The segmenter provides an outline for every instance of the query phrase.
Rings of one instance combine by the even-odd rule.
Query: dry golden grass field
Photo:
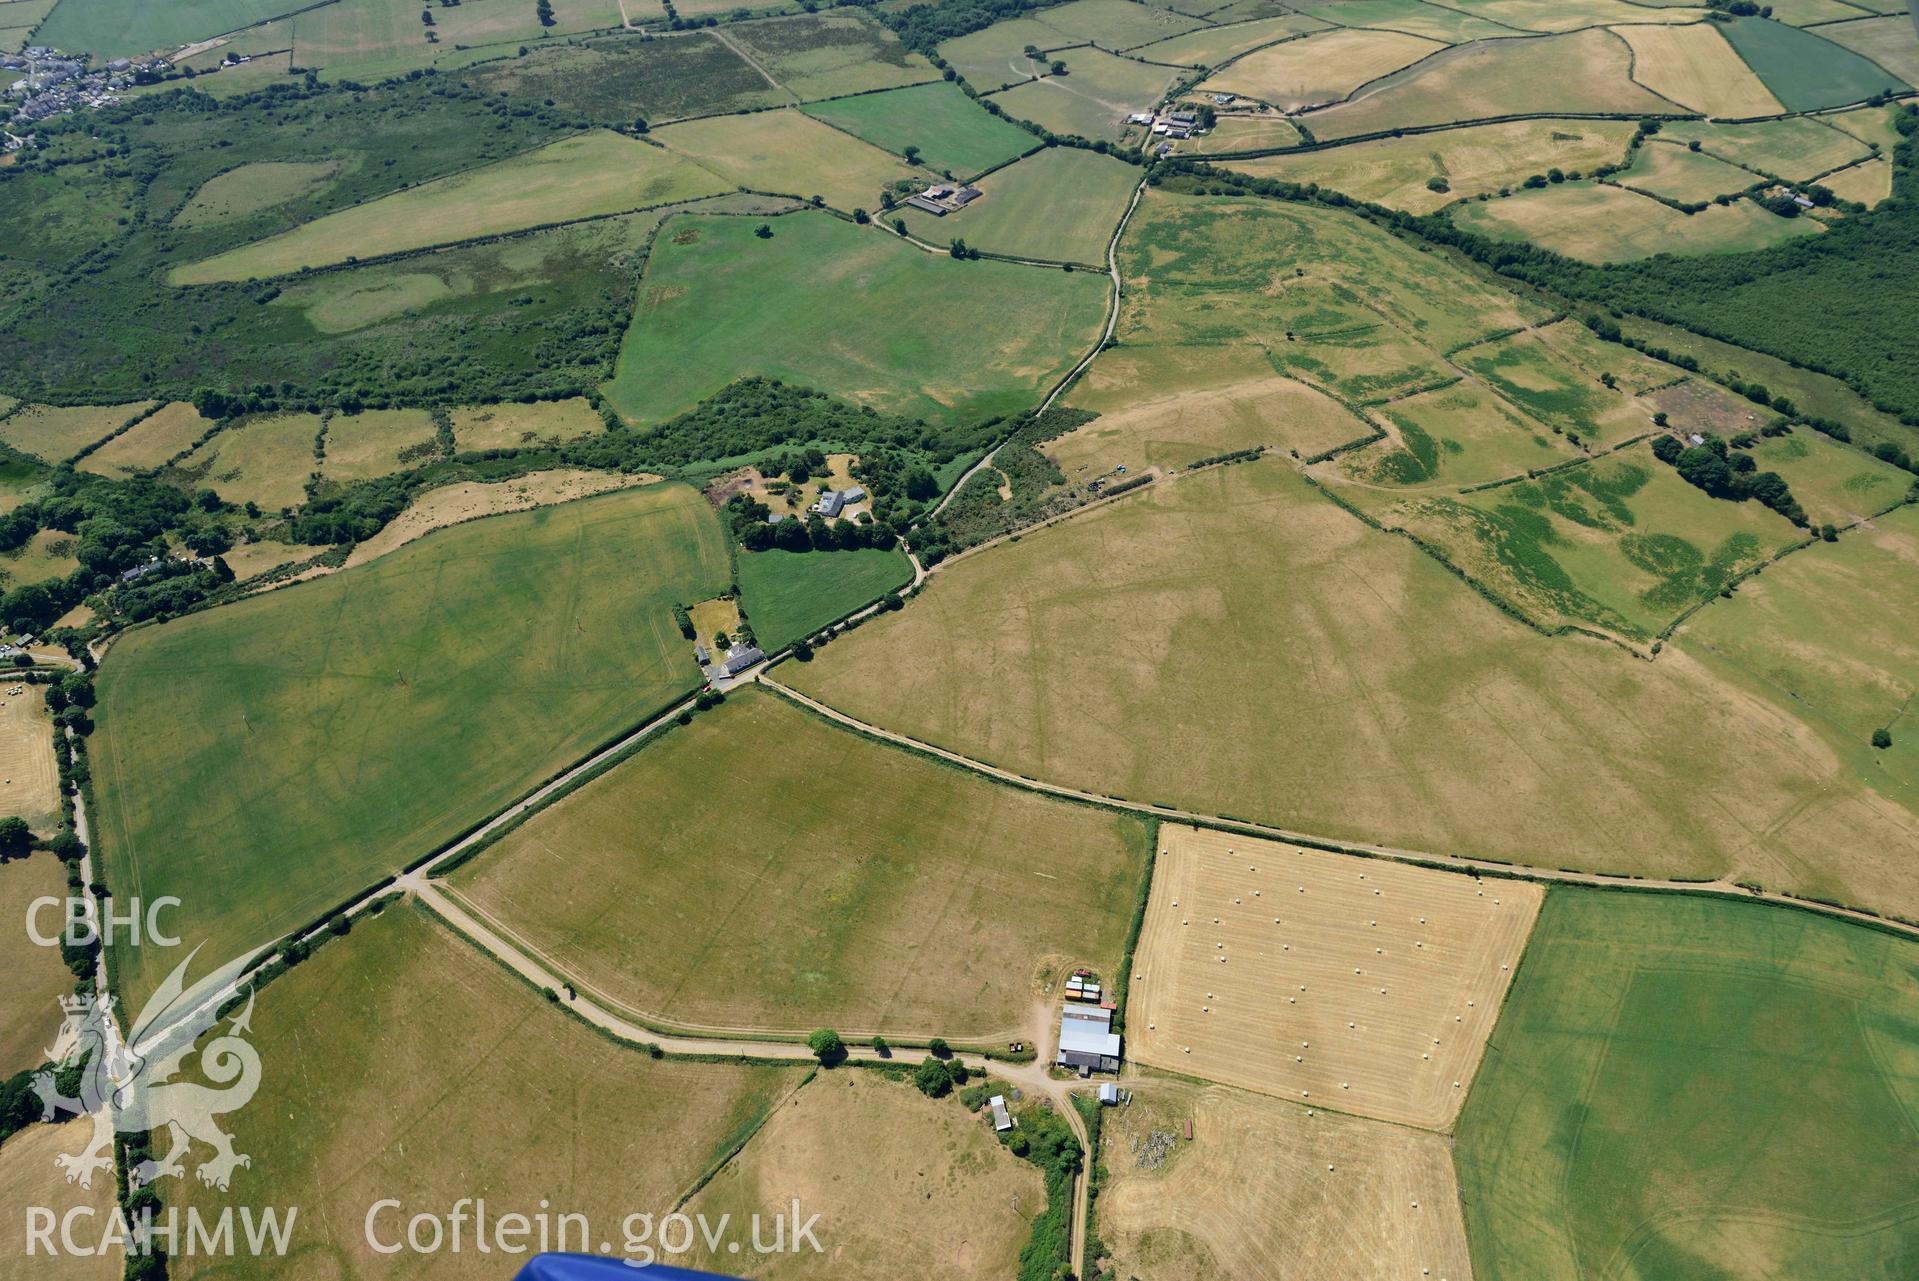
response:
[[[305,482],[319,467],[314,455],[314,441],[323,426],[319,414],[284,414],[256,419],[226,428],[195,449],[169,471],[196,486],[212,488],[226,501],[240,503],[251,501],[270,512],[302,503],[305,498]]]
[[[238,580],[242,581],[283,565],[316,557],[328,550],[325,546],[262,541],[238,544],[223,555]]]
[[[1658,94],[1711,117],[1736,119],[1777,115],[1785,109],[1710,22],[1690,25],[1626,25],[1615,29],[1634,50],[1634,79]]]
[[[1151,899],[1136,958],[1126,1022],[1131,1055],[1140,1062],[1230,1085],[1372,1118],[1436,1129],[1448,1127],[1461,1106],[1542,899],[1540,888],[1292,847],[1213,831],[1163,825]]]
[[[1919,845],[1919,815],[1871,769],[1865,745],[1833,743],[1765,689],[1720,674],[1670,647],[1651,664],[1597,641],[1542,636],[1494,607],[1407,540],[1373,529],[1313,491],[1285,461],[1268,457],[1160,484],[937,571],[908,609],[879,619],[823,649],[812,663],[782,670],[782,679],[844,712],[1005,768],[1110,795],[1269,822],[1315,835],[1561,866],[1665,876],[1732,876],[1906,915],[1919,912],[1919,894],[1903,852]],[[1073,638],[1071,679],[1061,680],[1062,638]],[[1737,806],[1698,803],[1737,795]]]
[[[23,452],[57,464],[114,432],[131,418],[144,411],[150,402],[136,402],[122,405],[65,407],[24,405],[0,422],[0,441]]]
[[[59,815],[57,772],[53,754],[52,724],[46,711],[44,687],[0,680],[0,815],[22,816],[37,833],[51,835]]]
[[[1400,138],[1386,138],[1294,155],[1228,162],[1236,171],[1299,183],[1318,183],[1352,196],[1418,214],[1430,212],[1452,202],[1519,183],[1532,174],[1550,170],[1585,171],[1622,160],[1635,127],[1630,121],[1557,120],[1505,122]],[[1427,185],[1433,177],[1444,180],[1447,190],[1435,192]]]
[[[825,1072],[784,1101],[742,1151],[687,1205],[687,1212],[746,1223],[755,1212],[768,1219],[798,1197],[807,1214],[819,1213],[822,1250],[754,1259],[723,1253],[689,1257],[687,1263],[765,1281],[830,1278],[834,1281],[892,1281],[900,1276],[902,1252],[909,1249],[916,1275],[985,1281],[1013,1276],[1033,1218],[1046,1206],[1039,1168],[1015,1156],[998,1141],[985,1114],[971,1115],[956,1098],[928,1099],[910,1083],[863,1071]]]
[[[545,1198],[554,1210],[583,1213],[603,1239],[619,1245],[621,1219],[630,1212],[662,1214],[799,1080],[806,1069],[657,1060],[605,1038],[547,1003],[500,965],[410,904],[397,904],[322,949],[260,996],[250,1037],[265,1067],[259,1092],[231,1126],[253,1166],[236,1172],[229,1193],[205,1189],[191,1176],[168,1188],[169,1203],[216,1213],[222,1204],[300,1206],[287,1258],[247,1263],[244,1276],[300,1279],[382,1275],[393,1259],[373,1252],[363,1227],[370,1205],[382,1198],[398,1198],[407,1209],[376,1224],[382,1236],[404,1230],[405,1215],[424,1209],[443,1214],[462,1196],[485,1196],[489,1215],[536,1212]],[[478,1272],[471,1248],[462,1253],[406,1254],[408,1277],[471,1278]],[[235,1276],[230,1260],[175,1257],[173,1276]]]
[[[1099,1144],[1108,1179],[1098,1202],[1098,1229],[1120,1277],[1145,1281],[1350,1281],[1359,1278],[1410,1278],[1416,1281],[1469,1281],[1472,1275],[1449,1144],[1443,1136],[1342,1115],[1220,1086],[1150,1078],[1132,1083],[1132,1102],[1106,1111]],[[1173,1136],[1170,1152],[1155,1166],[1152,1152]],[[1185,1142],[1182,1127],[1191,1120],[1194,1139]]]
[[[777,110],[687,121],[658,129],[653,136],[673,151],[747,189],[791,194],[804,199],[819,194],[829,206],[847,213],[856,208],[879,209],[882,189],[899,180],[933,180],[931,172],[907,165],[901,158],[797,111]]]
[[[364,563],[438,529],[478,518],[552,505],[660,480],[653,475],[560,469],[531,473],[511,480],[491,483],[461,482],[427,491],[373,537],[357,544],[347,561],[348,566]]]
[[[339,414],[328,419],[324,458],[319,469],[328,481],[347,482],[375,479],[419,464],[432,455],[436,426],[428,412],[417,409],[374,409],[351,415]]]
[[[1114,395],[1112,382],[1069,397],[1073,407],[1088,408],[1125,399],[1126,407],[1103,410],[1099,418],[1041,447],[1071,481],[1099,476],[1122,464],[1135,472],[1151,465],[1174,471],[1200,459],[1260,445],[1310,455],[1368,435],[1374,429],[1339,402],[1306,384],[1269,373],[1242,381],[1158,393],[1147,387],[1144,399],[1133,399],[1133,392]],[[1265,363],[1256,351],[1250,354],[1255,362]]]
[[[1200,86],[1201,93],[1226,92],[1254,98],[1288,110],[1340,100],[1360,86],[1445,48],[1443,43],[1394,31],[1337,29],[1259,49],[1239,59]]]
[[[161,466],[188,448],[212,425],[188,402],[175,402],[162,407],[125,432],[108,441],[82,459],[78,465],[80,470],[116,477],[122,477]]]
[[[587,400],[578,397],[557,401],[542,401],[525,404],[508,402],[451,410],[456,452],[524,447],[536,441],[566,442],[605,431],[605,423]]]
[[[1861,202],[1871,208],[1890,196],[1893,173],[1891,163],[1884,158],[1872,158],[1821,178],[1821,183],[1842,199]]]
[[[5,912],[4,928],[0,928],[0,970],[9,977],[0,1000],[0,1078],[43,1064],[62,1022],[59,1000],[75,991],[76,979],[65,964],[58,948],[41,947],[30,938],[24,926],[29,903],[44,896],[67,898],[66,866],[43,850],[26,858],[0,864],[0,910]],[[56,933],[63,927],[63,909],[51,907],[40,912],[38,923],[42,933]]]
[[[0,1228],[0,1281],[118,1281],[124,1274],[124,1255],[117,1249],[89,1257],[62,1252],[53,1258],[42,1252],[29,1257],[24,1206],[40,1206],[51,1210],[58,1217],[85,1206],[94,1216],[75,1218],[75,1238],[90,1247],[98,1244],[114,1202],[113,1180],[97,1176],[90,1191],[66,1182],[55,1162],[57,1155],[82,1151],[91,1137],[92,1122],[74,1118],[59,1124],[34,1124],[0,1145],[0,1203],[9,1209]]]

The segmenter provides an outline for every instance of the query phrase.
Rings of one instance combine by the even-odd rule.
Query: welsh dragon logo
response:
[[[96,1173],[112,1174],[114,1134],[153,1133],[157,1145],[164,1130],[170,1146],[163,1157],[142,1161],[130,1172],[133,1185],[139,1188],[166,1176],[182,1176],[196,1140],[214,1151],[196,1167],[201,1183],[226,1191],[235,1170],[252,1164],[215,1119],[250,1102],[261,1081],[259,1052],[244,1038],[249,1031],[254,998],[204,1045],[198,1042],[219,1024],[219,1002],[204,995],[212,980],[187,993],[183,978],[197,948],[158,987],[123,1040],[113,1016],[114,997],[86,995],[61,999],[64,1022],[48,1057],[52,1065],[33,1078],[46,1121],[65,1113],[92,1118],[91,1141],[83,1151],[55,1157],[68,1182],[89,1188]],[[175,1080],[197,1047],[199,1080]],[[73,1097],[62,1094],[59,1079],[77,1067],[79,1085]]]

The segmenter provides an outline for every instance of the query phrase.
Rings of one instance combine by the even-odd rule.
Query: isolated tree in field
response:
[[[809,1036],[807,1043],[809,1048],[818,1060],[823,1064],[837,1063],[846,1057],[846,1047],[840,1035],[834,1030],[822,1028],[815,1031]]]
[[[431,27],[434,25],[434,20],[429,9],[422,9],[420,17],[424,26]]]
[[[543,27],[552,27],[555,23],[555,16],[549,0],[537,0],[536,9],[536,15],[539,22]]]
[[[920,148],[916,145],[908,145],[903,150],[903,156],[907,163],[916,165],[920,163]]]
[[[17,858],[30,852],[32,843],[32,833],[24,819],[13,816],[0,818],[0,859]]]
[[[754,234],[761,239],[770,239],[774,234],[770,225],[763,223],[755,228]]]
[[[1068,74],[1067,64],[1062,60],[1055,60],[1051,63],[1050,70],[1054,76],[1064,76]]]
[[[1888,730],[1880,727],[1873,732],[1871,741],[1874,748],[1883,750],[1892,747],[1892,740]]]

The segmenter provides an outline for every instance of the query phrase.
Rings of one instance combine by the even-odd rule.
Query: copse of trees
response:
[[[1756,500],[1801,527],[1810,527],[1807,515],[1791,493],[1788,483],[1778,472],[1758,470],[1752,455],[1732,450],[1724,440],[1715,435],[1705,437],[1702,444],[1687,446],[1668,434],[1653,441],[1652,452],[1661,461],[1674,467],[1681,478],[1713,497],[1733,501]]]

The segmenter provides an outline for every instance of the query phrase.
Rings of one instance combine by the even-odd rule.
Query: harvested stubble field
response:
[[[1460,8],[1417,0],[1330,0],[1326,3],[1305,6],[1305,11],[1341,26],[1389,29],[1451,43],[1485,39],[1507,38],[1528,35],[1527,31],[1473,15]]]
[[[1289,110],[1342,100],[1360,86],[1444,49],[1444,43],[1392,31],[1338,28],[1261,49],[1238,59],[1198,87],[1203,94],[1224,92],[1249,97]]]
[[[755,1281],[801,1281],[810,1277],[844,1281],[896,1281],[903,1243],[909,1241],[915,1269],[955,1281],[999,1279],[1015,1275],[1031,1222],[1046,1206],[1039,1168],[1013,1155],[996,1137],[983,1115],[969,1114],[955,1098],[927,1099],[910,1082],[864,1071],[823,1073],[779,1105],[753,1139],[686,1207],[688,1213],[745,1224],[757,1213],[764,1222],[787,1210],[796,1195],[807,1214],[819,1213],[822,1255],[807,1250],[770,1257],[751,1270]],[[721,1252],[690,1256],[689,1265],[739,1271],[738,1257]]]
[[[224,428],[169,469],[168,474],[194,487],[212,488],[228,503],[254,502],[269,513],[298,505],[305,500],[305,482],[318,468],[313,445],[323,425],[319,414],[283,414],[254,419]]]
[[[1631,51],[1624,41],[1606,30],[1589,30],[1562,35],[1482,42],[1455,47],[1367,86],[1348,101],[1306,117],[1316,137],[1339,138],[1420,126],[1493,119],[1518,114],[1674,114],[1679,108],[1631,81]]]
[[[114,1180],[97,1176],[89,1190],[67,1182],[55,1161],[60,1155],[81,1152],[91,1141],[93,1122],[87,1117],[50,1124],[33,1124],[0,1146],[0,1200],[11,1207],[44,1206],[59,1219],[78,1209],[82,1216],[73,1220],[76,1242],[96,1245],[115,1204]],[[0,1278],[4,1281],[122,1281],[127,1263],[120,1247],[89,1255],[42,1248],[29,1255],[28,1218],[23,1212],[7,1215],[5,1228],[0,1230]],[[57,1011],[46,1025],[50,1030],[58,1021]]]
[[[263,994],[253,1014],[251,1038],[266,1068],[240,1134],[253,1166],[236,1172],[231,1194],[208,1190],[191,1177],[169,1187],[171,1201],[212,1216],[231,1203],[301,1207],[286,1260],[272,1273],[249,1259],[248,1276],[364,1275],[391,1266],[391,1257],[376,1253],[362,1227],[380,1198],[399,1198],[404,1209],[384,1211],[377,1227],[383,1241],[402,1237],[408,1216],[423,1209],[442,1214],[462,1197],[485,1196],[488,1216],[547,1212],[557,1234],[561,1211],[578,1214],[618,1247],[620,1224],[628,1213],[661,1214],[801,1081],[805,1068],[656,1061],[574,1020],[411,904],[399,903],[330,943]],[[408,1253],[410,1277],[465,1278],[475,1273],[471,1234],[463,1252]],[[231,1276],[230,1260],[174,1256],[174,1276]],[[602,1238],[583,1239],[575,1226],[565,1248],[591,1251]]]
[[[1627,121],[1508,121],[1401,138],[1385,138],[1293,155],[1226,162],[1234,171],[1303,184],[1316,183],[1358,198],[1419,215],[1454,202],[1522,183],[1528,176],[1555,168],[1585,172],[1623,159],[1635,126]],[[1446,183],[1445,191],[1433,191],[1428,184],[1435,177]]]
[[[1110,50],[1126,50],[1199,28],[1199,20],[1174,8],[1146,5],[1127,0],[1069,0],[1066,4],[1040,9],[1035,15],[1038,20],[1060,32],[1069,43],[1089,42]]]
[[[1909,915],[1919,906],[1903,853],[1919,841],[1919,814],[1847,769],[1849,758],[1771,699],[1670,648],[1650,664],[1594,640],[1544,637],[1497,609],[1406,540],[1376,531],[1313,492],[1282,460],[1220,468],[1147,489],[936,572],[909,607],[844,637],[783,678],[844,712],[1017,772],[1099,792],[1263,821],[1322,836],[1618,872],[1703,877],[1729,875]],[[1075,651],[1072,682],[1059,682],[1059,637],[1100,637]],[[1738,795],[1738,808],[1697,805],[1699,795]]]
[[[1919,960],[1912,941],[1817,915],[1739,901],[1553,888],[1458,1128],[1456,1156],[1477,1281],[1570,1281],[1598,1276],[1859,1278],[1905,1276],[1919,1246],[1913,1193],[1919,1182]]]
[[[9,979],[0,998],[0,1078],[41,1065],[61,1026],[63,1015],[59,1001],[75,992],[76,978],[63,961],[59,948],[41,946],[31,940],[25,927],[30,903],[41,897],[57,897],[60,905],[40,913],[38,925],[43,932],[56,933],[64,927],[63,912],[68,892],[65,865],[45,850],[0,864],[0,897],[10,918],[0,936],[0,963]],[[42,724],[41,752],[51,760],[50,729]],[[2,1151],[11,1152],[14,1139]],[[0,768],[13,769],[10,761]]]
[[[976,249],[1010,255],[1099,266],[1140,176],[1137,167],[1079,148],[1046,148],[981,180],[982,197],[958,212],[937,216],[915,210],[902,211],[910,233],[922,240],[942,246],[957,237]]]
[[[670,613],[673,602],[717,595],[730,577],[722,532],[699,492],[679,485],[632,490],[449,528],[361,567],[124,636],[101,673],[93,750],[96,838],[110,884],[125,895],[179,894],[183,934],[209,940],[209,956],[230,957],[270,939],[441,843],[693,687],[697,679]],[[112,958],[132,1001],[157,982],[155,949],[126,948]]]
[[[47,712],[44,686],[21,684],[9,679],[0,682],[0,814],[21,817],[40,835],[52,836],[60,817],[57,771],[53,753],[53,724]]]
[[[1131,1081],[1132,1102],[1105,1112],[1099,1146],[1108,1177],[1099,1195],[1097,1227],[1120,1276],[1145,1281],[1242,1281],[1278,1277],[1325,1281],[1385,1276],[1470,1281],[1471,1270],[1448,1142],[1441,1136],[1324,1111],[1237,1090],[1154,1078]],[[1193,1122],[1193,1140],[1182,1138],[1186,1121]]]
[[[110,476],[121,477],[160,467],[188,448],[212,426],[190,403],[174,402],[161,408],[91,452],[77,464],[79,470]]]
[[[1459,0],[1457,7],[1467,12],[1520,29],[1552,33],[1571,32],[1604,24],[1635,23],[1697,23],[1706,17],[1705,10],[1677,5],[1644,4],[1631,0]]]
[[[1019,85],[992,98],[1010,115],[1059,134],[1076,135],[1092,140],[1116,140],[1125,130],[1129,114],[1151,110],[1180,74],[1176,69],[1112,55],[1098,49],[1081,47],[1065,50],[1055,56],[1069,67],[1067,75],[1050,75],[1040,81]]]
[[[991,261],[957,262],[814,211],[776,219],[763,240],[749,218],[677,218],[662,228],[640,285],[635,310],[607,398],[625,417],[653,422],[683,411],[740,377],[756,374],[783,379],[887,410],[941,422],[973,420],[1027,408],[1098,339],[1110,284],[1102,274],[1049,271]],[[1009,313],[1022,317],[1019,327],[1003,323]]]
[[[1824,177],[1821,182],[1842,200],[1858,201],[1871,209],[1891,195],[1893,173],[1891,163],[1883,159],[1872,159]]]
[[[592,990],[648,1018],[690,1025],[807,1031],[826,1024],[852,1034],[989,1036],[1026,1030],[1036,975],[1067,964],[1116,965],[1144,871],[1148,837],[1145,823],[1002,786],[829,725],[779,696],[744,689],[531,820],[450,879],[458,893]]]
[[[1453,215],[1458,226],[1496,239],[1525,240],[1566,256],[1597,263],[1632,261],[1661,253],[1694,254],[1751,251],[1822,231],[1817,220],[1776,216],[1751,200],[1738,200],[1727,206],[1714,205],[1689,216],[1639,193],[1604,184],[1565,184],[1514,193],[1510,198],[1463,205]]]
[[[1163,825],[1151,899],[1134,964],[1127,1019],[1130,1054],[1139,1061],[1183,1074],[1374,1119],[1438,1130],[1448,1129],[1465,1097],[1543,896],[1536,884],[1498,882],[1197,829]]]
[[[878,210],[882,191],[899,182],[931,181],[929,172],[794,109],[687,121],[658,130],[655,135],[665,146],[750,190],[784,193],[805,199],[818,194],[828,205],[845,213],[857,208]]]
[[[1661,96],[1712,117],[1737,119],[1777,115],[1785,109],[1728,43],[1714,23],[1688,25],[1628,25],[1615,29],[1634,50],[1634,78]]]
[[[1248,151],[1296,146],[1302,139],[1298,129],[1288,118],[1276,113],[1220,116],[1212,129],[1176,145],[1176,155],[1205,156],[1237,151]]]
[[[1327,27],[1323,20],[1298,14],[1279,16],[1198,29],[1131,50],[1134,56],[1150,61],[1202,68],[1217,66],[1258,48]]]
[[[171,271],[170,282],[183,285],[278,276],[299,270],[510,232],[550,223],[577,220],[696,199],[726,192],[732,184],[660,147],[603,131],[594,131],[558,141],[528,153],[434,181],[325,216],[290,231]]]
[[[1919,80],[1919,34],[1909,16],[1902,14],[1858,22],[1846,22],[1820,30],[1817,34],[1862,55],[1911,84]]]
[[[0,421],[0,441],[34,457],[57,464],[111,434],[148,407],[151,402],[138,402],[123,405],[66,407],[23,405]]]

